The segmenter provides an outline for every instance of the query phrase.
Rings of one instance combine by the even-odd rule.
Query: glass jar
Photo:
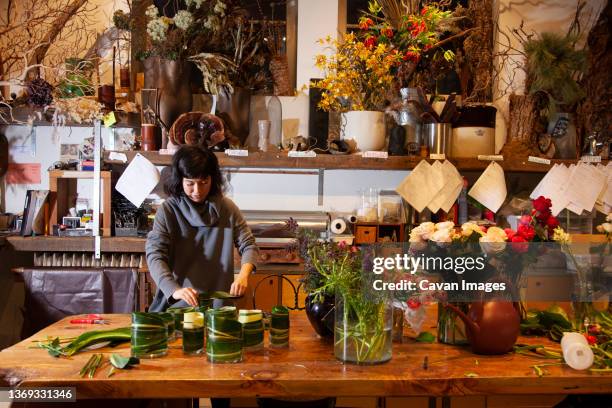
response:
[[[366,364],[379,364],[389,361],[392,356],[392,336],[393,316],[391,302],[386,299],[367,298],[363,293],[353,293],[349,294],[336,294],[334,341],[335,345],[334,350],[335,357],[345,363]]]
[[[224,308],[219,309],[208,309],[206,312],[206,347],[207,359],[212,363],[233,363],[242,361],[243,355],[243,328],[241,323],[235,317],[235,313]]]
[[[468,343],[466,328],[464,323],[453,310],[450,309],[439,303],[438,306],[438,327],[437,336],[438,342],[451,345],[464,345]],[[449,302],[465,313],[467,314],[469,307],[469,303],[457,302]]]
[[[289,311],[287,307],[280,305],[272,308],[270,323],[270,346],[276,348],[289,347],[289,331],[290,327],[289,316]]]
[[[192,312],[183,314],[183,353],[187,355],[198,355],[203,351],[204,345],[204,315],[200,312]]]
[[[154,313],[132,312],[131,337],[131,356],[139,358],[153,358],[167,355],[168,347],[167,326],[162,317]]]

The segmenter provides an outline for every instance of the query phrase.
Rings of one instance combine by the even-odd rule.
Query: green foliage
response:
[[[527,59],[527,73],[531,83],[528,90],[530,94],[545,93],[549,100],[549,111],[554,112],[556,105],[572,105],[581,99],[585,95],[577,82],[577,77],[585,70],[586,58],[586,52],[575,48],[577,38],[573,35],[563,35],[546,32],[541,33],[539,37],[528,40],[524,45],[524,49]]]

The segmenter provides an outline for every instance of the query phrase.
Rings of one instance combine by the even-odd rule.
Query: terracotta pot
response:
[[[511,351],[518,337],[520,330],[520,317],[518,311],[513,302],[498,300],[492,300],[490,301],[481,301],[472,303],[467,315],[457,307],[451,304],[444,305],[453,310],[465,323],[467,330],[467,336],[474,353],[488,355],[503,354]]]
[[[333,331],[334,325],[334,307],[335,305],[333,297],[325,297],[321,303],[314,302],[310,294],[305,299],[305,310],[309,321],[317,334],[323,338],[327,338],[331,339],[334,335]]]
[[[157,150],[157,147],[155,137],[155,132],[156,126],[152,124],[142,124],[141,129],[141,137],[142,141],[141,145],[143,151],[153,151]]]
[[[167,133],[174,122],[181,114],[191,111],[192,105],[192,95],[190,83],[191,73],[191,63],[184,61],[177,61],[162,59],[158,57],[152,57],[143,61],[144,69],[145,88],[154,88],[158,89],[159,107],[159,114],[164,130],[161,145],[162,148],[166,148],[168,138]]]

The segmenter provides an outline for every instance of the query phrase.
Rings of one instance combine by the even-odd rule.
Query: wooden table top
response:
[[[612,374],[575,371],[565,366],[545,366],[546,374],[539,378],[531,366],[551,361],[521,355],[509,354],[501,356],[478,356],[471,353],[468,348],[443,345],[418,343],[406,337],[403,344],[393,344],[393,357],[390,362],[375,366],[345,365],[334,358],[332,344],[318,339],[303,312],[291,312],[290,349],[266,349],[245,353],[244,362],[236,364],[210,364],[204,356],[183,356],[180,340],[171,343],[168,356],[155,359],[143,359],[138,367],[128,370],[117,370],[112,377],[107,378],[108,366],[99,370],[93,379],[81,379],[78,373],[93,352],[83,352],[72,357],[55,359],[42,349],[32,349],[33,340],[52,336],[71,337],[94,327],[85,325],[70,325],[68,318],[51,325],[34,336],[0,352],[0,386],[76,386],[78,398],[153,398],[289,396],[294,397],[319,396],[434,396],[514,394],[608,393],[612,391]],[[129,315],[107,315],[111,322],[106,328],[129,326]],[[103,348],[95,351],[109,355],[113,353],[129,356],[129,343],[113,349]],[[547,340],[540,338],[520,338],[521,342],[533,344],[551,344]],[[428,369],[423,369],[423,360],[428,356]]]

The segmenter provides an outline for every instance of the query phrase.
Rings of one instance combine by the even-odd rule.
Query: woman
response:
[[[223,182],[217,159],[213,152],[201,147],[184,146],[175,153],[172,164],[172,175],[164,187],[170,196],[157,211],[153,228],[147,237],[146,254],[149,270],[158,288],[150,308],[153,312],[165,310],[169,306],[198,306],[198,293],[220,290],[227,291],[233,295],[243,295],[248,285],[248,276],[255,270],[258,250],[253,236],[237,206],[228,198],[223,196],[222,188]],[[235,245],[241,256],[241,269],[239,275],[234,279],[233,249]]]

